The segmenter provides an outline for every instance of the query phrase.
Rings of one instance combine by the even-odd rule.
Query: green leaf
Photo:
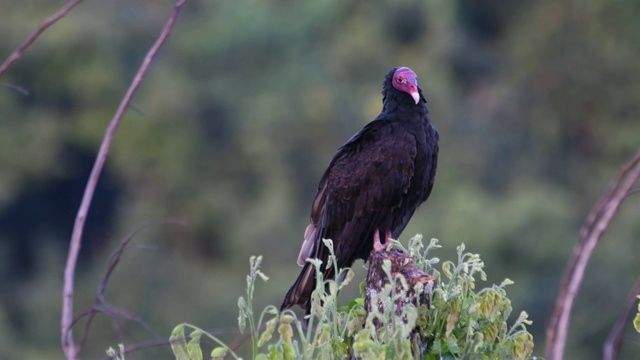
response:
[[[339,288],[340,290],[345,286],[351,282],[355,275],[353,271],[350,269],[347,269],[341,273],[345,273],[344,278],[340,284],[339,283]]]
[[[503,288],[503,287],[514,284],[515,283],[511,280],[507,278],[500,284],[499,288],[500,287]]]
[[[635,326],[636,331],[640,333],[640,302],[638,305],[638,314],[636,314],[636,316],[633,322],[634,328]],[[637,298],[640,299],[640,295],[638,295]]]
[[[516,359],[526,359],[530,356],[533,351],[534,344],[533,343],[533,338],[531,334],[525,331],[520,331],[515,335],[514,339],[514,343],[513,354]]]
[[[265,326],[265,330],[260,337],[260,338],[257,344],[258,347],[264,346],[271,339],[274,332],[279,319],[276,317],[267,322]]]
[[[212,350],[211,355],[212,360],[223,360],[227,353],[227,349],[223,347],[217,347]]]
[[[452,337],[446,340],[447,348],[448,346],[449,351],[455,355],[457,355],[461,354],[461,350],[456,339]]]
[[[434,341],[430,351],[433,355],[434,354],[438,355],[443,353],[444,352],[443,343],[442,339],[434,339]]]
[[[241,333],[244,333],[244,330],[246,326],[246,320],[247,316],[246,309],[246,303],[245,299],[241,296],[238,300],[239,315],[238,318],[238,326],[240,330]]]
[[[170,340],[171,348],[175,356],[176,360],[190,360],[186,343],[185,334],[185,329],[184,325],[179,325],[175,327],[169,340]]]
[[[442,264],[442,268],[443,272],[448,279],[452,279],[453,278],[453,274],[451,270],[452,266],[453,268],[453,263],[450,261],[446,261]]]
[[[292,344],[290,343],[285,343],[287,342],[283,343],[283,359],[288,360],[292,360],[296,359],[296,354]]]
[[[291,344],[293,337],[293,329],[290,322],[285,321],[284,316],[281,320],[280,326],[278,328],[278,332],[280,336],[281,341],[285,344]]]
[[[283,360],[284,358],[283,350],[280,347],[273,345],[269,347],[269,354],[268,359],[271,360]]]
[[[190,335],[191,340],[187,343],[187,352],[190,360],[203,360],[203,354],[200,345],[200,339],[202,335],[202,330],[194,330]]]
[[[115,348],[109,347],[106,352],[109,358],[115,359],[118,360],[125,360],[124,353],[124,346],[122,343],[118,344],[119,352],[114,349]]]

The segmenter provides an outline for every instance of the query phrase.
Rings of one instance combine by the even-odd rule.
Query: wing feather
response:
[[[311,257],[326,261],[328,253],[321,240],[328,238],[333,239],[336,255],[340,266],[348,265],[361,255],[370,245],[376,224],[384,224],[384,218],[402,205],[403,199],[409,188],[414,172],[417,143],[415,136],[401,129],[400,125],[387,121],[377,120],[370,123],[340,148],[322,177],[317,194],[312,207],[310,226],[315,231],[307,231],[298,261]],[[332,275],[332,269],[327,269],[327,275]]]

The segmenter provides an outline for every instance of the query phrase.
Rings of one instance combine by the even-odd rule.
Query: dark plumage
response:
[[[285,309],[297,304],[308,312],[311,294],[315,287],[314,267],[304,260],[308,258],[318,258],[326,265],[328,252],[321,239],[332,239],[339,268],[348,267],[357,259],[367,259],[374,246],[374,238],[380,243],[379,239],[398,238],[419,205],[430,196],[436,173],[438,149],[438,133],[429,121],[426,102],[417,83],[416,74],[408,67],[392,68],[387,74],[383,83],[383,109],[379,116],[367,125],[339,148],[320,181],[317,194],[312,205],[310,225],[306,229],[298,263],[303,269],[284,299],[281,309]],[[333,266],[323,270],[325,279],[335,277]]]

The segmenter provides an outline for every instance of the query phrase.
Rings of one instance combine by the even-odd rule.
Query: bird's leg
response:
[[[374,231],[374,235],[373,244],[374,251],[380,251],[385,250],[385,246],[380,242],[380,238],[379,229],[375,229]]]
[[[385,232],[385,241],[383,245],[380,240],[380,236],[379,229],[376,229],[374,232],[373,247],[375,251],[386,251],[390,243],[389,240],[392,236],[390,231]]]

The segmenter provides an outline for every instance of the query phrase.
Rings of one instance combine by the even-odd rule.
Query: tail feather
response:
[[[311,294],[315,288],[315,267],[310,263],[306,263],[300,274],[292,286],[286,294],[280,309],[281,311],[298,304],[308,314],[310,307]]]

